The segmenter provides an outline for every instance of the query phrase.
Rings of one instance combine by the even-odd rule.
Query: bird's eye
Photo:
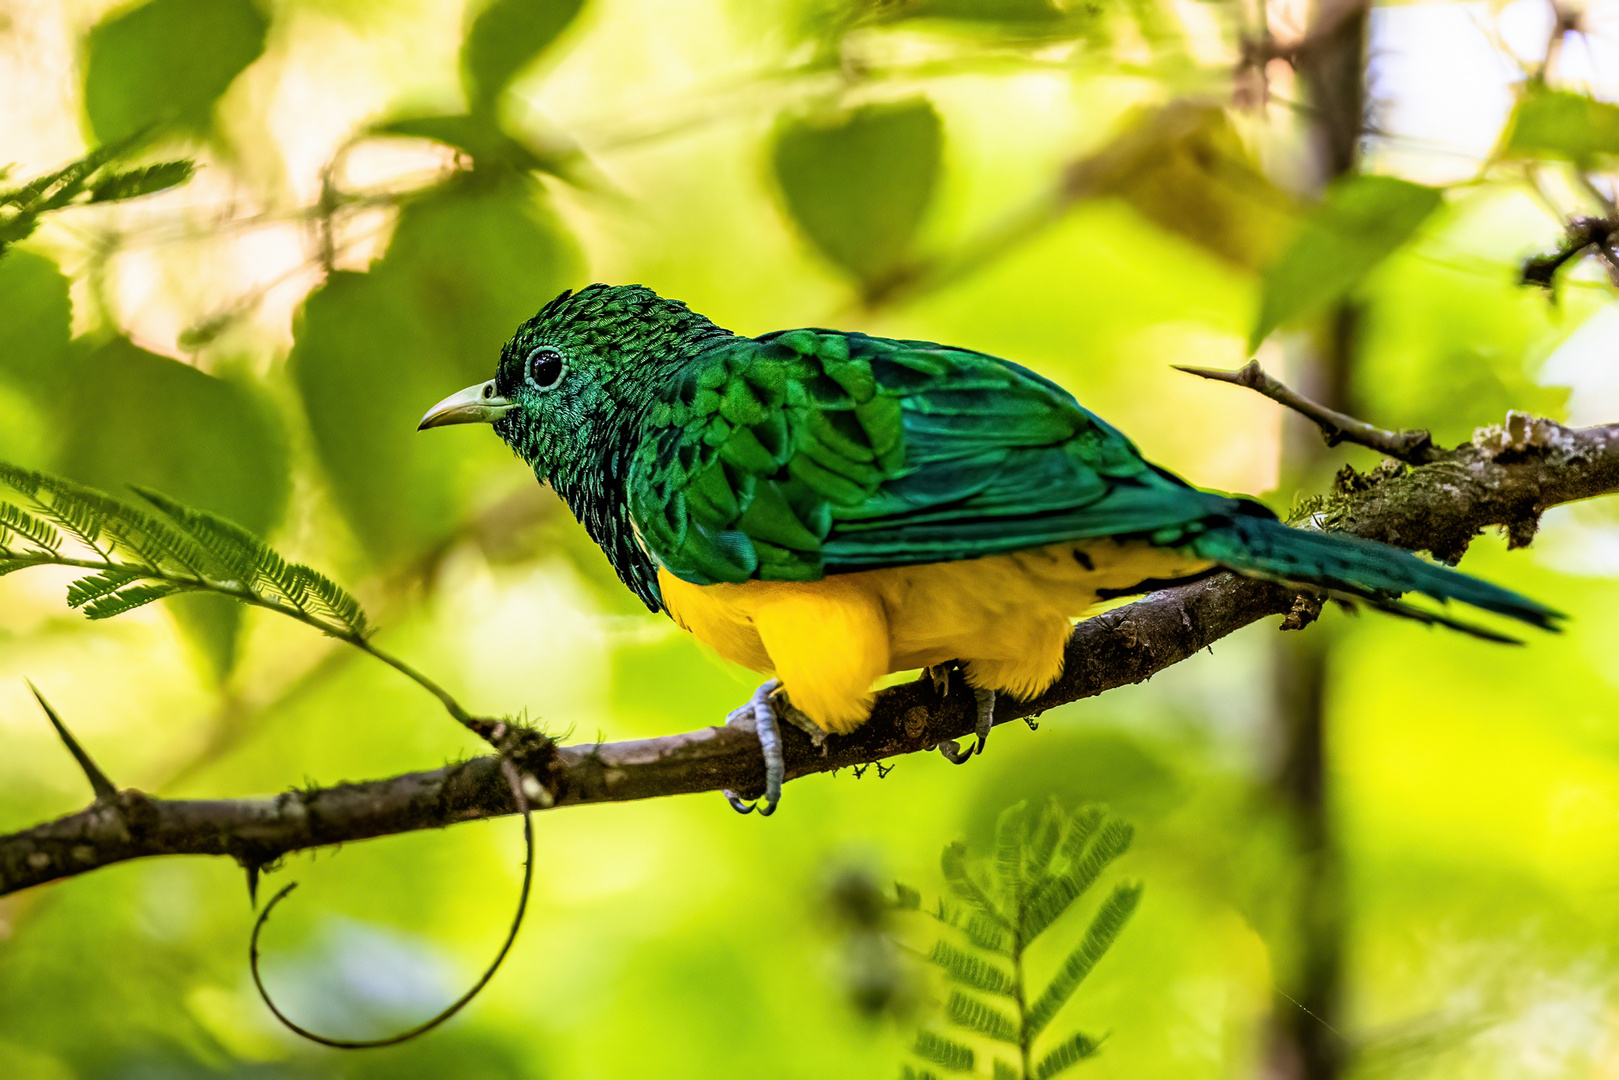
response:
[[[539,389],[546,390],[558,382],[564,370],[563,358],[557,350],[547,347],[540,347],[530,353],[527,362],[526,378],[529,383]]]

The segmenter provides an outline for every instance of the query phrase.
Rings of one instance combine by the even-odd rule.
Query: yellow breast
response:
[[[1096,604],[1099,591],[1126,590],[1144,580],[1180,577],[1206,569],[1210,563],[1138,541],[1068,543],[986,558],[833,575],[815,582],[753,582],[698,586],[658,571],[665,605],[674,621],[728,660],[780,677],[793,703],[828,731],[848,732],[869,716],[872,681],[886,674],[960,659],[971,684],[1024,697],[1043,691],[1059,674],[1072,618]]]

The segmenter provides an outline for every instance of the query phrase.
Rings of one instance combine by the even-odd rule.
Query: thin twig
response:
[[[1297,412],[1318,425],[1328,446],[1348,442],[1368,447],[1409,464],[1427,464],[1440,455],[1426,430],[1391,431],[1377,427],[1321,405],[1297,393],[1266,373],[1255,359],[1236,371],[1173,365],[1178,370],[1204,378],[1249,388]]]
[[[272,911],[299,883],[291,881],[273,897],[256,920],[250,939],[249,962],[252,979],[264,1004],[281,1024],[301,1037],[324,1046],[341,1049],[367,1049],[385,1047],[409,1041],[439,1026],[451,1018],[475,998],[490,981],[508,955],[523,922],[531,890],[535,849],[530,809],[518,771],[510,759],[502,758],[499,767],[509,785],[514,805],[523,818],[526,855],[519,902],[507,935],[497,954],[474,985],[458,999],[431,1018],[403,1032],[373,1040],[342,1040],[319,1035],[289,1019],[273,1001],[263,983],[259,967],[259,940],[261,932]]]

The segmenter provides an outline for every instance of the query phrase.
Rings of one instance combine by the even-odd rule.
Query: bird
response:
[[[984,749],[997,695],[1033,697],[1059,678],[1074,619],[1099,603],[1225,570],[1462,629],[1470,627],[1397,599],[1409,591],[1460,602],[1552,630],[1562,614],[1514,592],[1373,540],[1285,524],[1257,500],[1201,490],[1144,458],[1132,442],[1052,381],[1019,364],[966,348],[817,327],[742,336],[643,286],[596,284],[551,299],[504,344],[493,379],[448,396],[425,413],[417,429],[484,422],[560,496],[631,592],[726,659],[771,676],[726,722],[755,728],[765,761],[765,793],[755,804],[725,792],[738,811],[774,812],[784,777],[778,721],[786,718],[819,740],[855,730],[871,714],[874,681],[890,673],[924,668],[937,680],[958,666],[976,699],[976,742],[940,745],[958,764]]]

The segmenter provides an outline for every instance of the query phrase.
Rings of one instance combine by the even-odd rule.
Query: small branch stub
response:
[[[1319,427],[1327,444],[1331,446],[1346,442],[1362,445],[1399,460],[1416,465],[1425,464],[1435,459],[1438,453],[1429,432],[1422,430],[1393,431],[1380,428],[1326,407],[1297,393],[1265,372],[1256,359],[1235,371],[1174,365],[1176,369],[1206,379],[1229,383],[1251,389],[1301,414]]]

